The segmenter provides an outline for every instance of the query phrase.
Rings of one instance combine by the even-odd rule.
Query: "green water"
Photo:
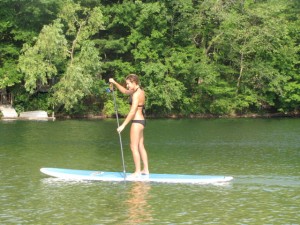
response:
[[[49,122],[17,121],[0,121],[0,224],[157,224],[300,224],[300,119],[229,119],[193,120],[185,119],[183,120],[149,120],[145,132],[145,142],[149,156],[151,173],[168,173],[225,175],[234,176],[234,181],[226,185],[196,185],[186,184],[95,182],[68,182],[45,176],[38,171],[42,167],[56,167],[110,171],[122,171],[121,155],[115,120],[73,120]],[[133,164],[129,147],[128,127],[123,134],[126,170],[132,173]]]

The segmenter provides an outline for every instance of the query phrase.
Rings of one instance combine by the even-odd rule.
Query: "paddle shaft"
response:
[[[124,154],[122,140],[121,134],[122,133],[118,132],[119,136],[119,139],[121,151],[122,163],[123,167],[124,179],[126,178],[126,171],[125,167]],[[110,87],[110,88],[113,94],[113,98],[115,111],[117,122],[118,128],[120,125],[119,123],[118,110],[116,102],[116,99],[114,91],[113,85],[111,82]]]

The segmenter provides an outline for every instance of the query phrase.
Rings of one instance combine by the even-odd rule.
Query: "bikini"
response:
[[[144,120],[134,120],[130,121],[133,123],[137,123],[142,124],[145,128],[146,122],[145,120]]]
[[[144,127],[146,124],[146,120],[133,120],[130,122],[134,123],[138,123],[143,125]],[[143,105],[138,105],[139,108],[142,108],[142,114],[145,115],[145,106]],[[132,105],[132,95],[130,95],[129,100],[129,104]],[[133,92],[135,92],[140,88],[138,88]]]

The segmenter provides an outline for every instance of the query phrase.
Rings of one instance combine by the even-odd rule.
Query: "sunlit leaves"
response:
[[[25,54],[20,57],[19,64],[20,70],[24,73],[26,82],[25,86],[28,91],[32,92],[36,91],[38,81],[43,85],[47,84],[47,79],[57,76],[58,83],[53,88],[53,93],[52,104],[57,105],[63,105],[68,111],[84,97],[89,94],[95,79],[100,71],[100,61],[99,52],[95,47],[93,42],[89,38],[101,29],[103,29],[103,16],[100,8],[96,7],[92,9],[85,8],[71,1],[67,1],[59,14],[61,18],[54,21],[53,24],[44,26],[33,46],[24,45],[23,50]]]
[[[57,20],[51,25],[46,25],[42,30],[34,46],[24,45],[23,50],[24,54],[20,56],[19,61],[19,67],[21,71],[25,76],[25,87],[29,92],[33,93],[37,86],[38,81],[42,83],[43,85],[47,83],[47,79],[56,76],[58,72],[57,69],[56,64],[62,63],[65,59],[67,55],[67,41],[63,33],[62,26],[59,20]]]
[[[172,77],[167,75],[166,74],[167,67],[160,63],[148,63],[143,65],[143,70],[145,74],[147,85],[145,89],[147,93],[147,107],[151,108],[153,107],[155,112],[155,108],[163,108],[164,110],[171,111],[174,107],[175,103],[183,99],[183,93],[185,89],[184,85],[179,81]]]
[[[97,51],[94,46],[92,42],[87,41],[82,43],[82,47],[80,53],[74,59],[73,63],[68,66],[66,71],[58,84],[54,86],[54,90],[53,99],[54,103],[59,103],[64,104],[66,109],[71,109],[73,106],[75,104],[85,96],[91,93],[91,88],[92,88],[96,73],[99,72],[100,66],[100,59]]]
[[[266,109],[279,110],[283,112],[299,110],[299,77],[300,9],[298,0],[238,0],[218,1],[214,0],[142,1],[95,1],[49,0],[25,1],[18,0],[10,1],[6,0],[0,3],[0,32],[1,36],[0,53],[0,87],[12,86],[24,80],[26,89],[32,93],[39,92],[39,85],[47,84],[50,78],[55,84],[49,91],[52,95],[52,103],[56,105],[64,105],[67,110],[78,104],[87,96],[91,96],[102,78],[107,82],[107,77],[113,77],[122,83],[129,72],[138,74],[147,93],[147,107],[151,112],[176,113],[210,113],[218,114],[241,113]],[[20,74],[16,68],[20,47],[25,43],[19,62]]]

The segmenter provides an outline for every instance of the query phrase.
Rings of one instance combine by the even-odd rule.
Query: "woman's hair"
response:
[[[126,78],[126,80],[130,80],[128,81],[133,82],[139,85],[139,77],[135,74],[129,74]]]

